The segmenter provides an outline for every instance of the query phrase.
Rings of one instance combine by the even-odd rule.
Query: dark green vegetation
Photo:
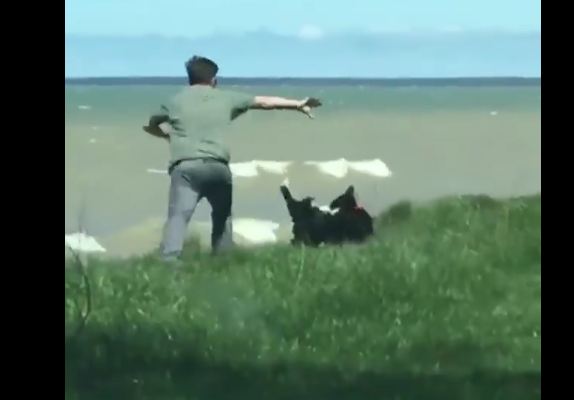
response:
[[[449,198],[419,209],[401,203],[379,218],[377,238],[365,245],[313,250],[276,246],[241,251],[215,258],[197,252],[191,243],[184,267],[175,269],[160,264],[153,255],[121,261],[91,261],[88,270],[93,302],[90,317],[81,333],[73,335],[79,322],[79,308],[84,308],[85,293],[80,274],[73,268],[66,268],[66,390],[68,399],[505,399],[533,400],[540,397],[540,309],[541,199],[540,195],[501,201],[480,197]]]

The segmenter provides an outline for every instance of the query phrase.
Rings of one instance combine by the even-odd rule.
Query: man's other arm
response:
[[[143,127],[142,129],[149,134],[155,137],[161,138],[169,141],[170,138],[168,133],[164,130],[165,124],[169,124],[170,118],[166,108],[162,106],[162,112],[158,114],[151,116],[149,120],[148,125]]]

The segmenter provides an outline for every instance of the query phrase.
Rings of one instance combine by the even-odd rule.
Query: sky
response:
[[[330,72],[323,58],[339,64],[355,58],[364,59],[374,70],[364,74],[401,75],[402,66],[410,62],[435,65],[437,55],[428,49],[428,36],[438,35],[443,47],[455,40],[450,57],[460,68],[460,74],[539,74],[540,0],[257,0],[92,0],[65,0],[66,60],[66,76],[130,74],[175,75],[185,53],[194,53],[196,48],[211,52],[201,44],[217,41],[216,52],[219,57],[234,53],[248,40],[261,41],[260,54],[254,50],[248,63],[232,62],[226,74],[237,76],[248,74],[268,76],[289,74],[288,64],[297,64],[296,56],[316,54],[316,62],[303,69],[296,65],[296,75],[316,76],[350,73],[352,68],[341,68]],[[419,38],[419,43],[410,43],[400,56],[390,43],[385,46],[377,45],[380,38]],[[480,63],[473,69],[476,62],[470,55],[457,59],[456,54],[470,46],[478,46],[483,57],[492,58],[492,68]],[[142,58],[135,49],[140,47],[163,54],[165,60],[152,62],[154,70],[135,61]],[[477,34],[496,35],[504,44],[491,52],[486,45],[475,42]],[[405,72],[424,75],[438,72],[433,68]],[[124,40],[136,40],[133,54]],[[271,58],[276,59],[272,66],[265,65]],[[456,70],[447,68],[447,72],[457,74]],[[108,57],[107,63],[100,60],[102,56]],[[387,54],[372,54],[382,50]],[[101,47],[109,47],[107,54]]]

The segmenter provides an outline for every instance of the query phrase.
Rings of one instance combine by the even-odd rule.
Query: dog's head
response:
[[[286,202],[288,210],[293,222],[301,221],[312,216],[314,214],[315,208],[313,204],[314,198],[310,197],[306,197],[301,200],[297,200],[293,198],[287,186],[283,185],[280,188],[282,194]]]
[[[347,189],[343,194],[339,196],[330,203],[329,207],[333,210],[337,209],[343,211],[347,211],[355,209],[359,206],[356,199],[355,194],[354,186],[350,185]]]

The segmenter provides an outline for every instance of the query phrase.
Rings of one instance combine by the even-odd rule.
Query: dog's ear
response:
[[[350,196],[354,196],[355,194],[355,190],[353,185],[350,185],[345,192],[345,195]]]
[[[291,194],[287,186],[282,185],[281,187],[280,185],[280,190],[283,196],[286,201],[292,201],[293,199]]]

